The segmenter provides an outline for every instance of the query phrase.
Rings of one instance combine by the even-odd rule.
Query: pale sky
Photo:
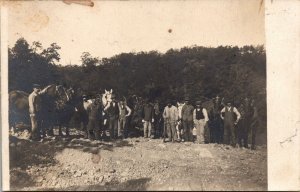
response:
[[[31,44],[34,41],[40,41],[44,47],[48,47],[51,43],[55,42],[62,47],[60,51],[62,65],[71,64],[80,64],[80,57],[83,52],[90,52],[92,56],[99,57],[109,57],[124,52],[135,52],[157,50],[160,52],[164,52],[171,48],[178,48],[195,45],[215,47],[221,45],[243,46],[244,45],[265,45],[264,18],[264,5],[260,8],[262,0],[200,0],[198,1],[94,1],[94,7],[85,6],[73,4],[69,5],[59,1],[45,1],[15,2],[11,3],[9,13],[9,46],[12,47],[18,38],[23,37]],[[167,31],[172,28],[171,34]]]

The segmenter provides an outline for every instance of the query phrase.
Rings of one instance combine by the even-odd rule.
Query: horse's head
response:
[[[109,91],[105,90],[105,92],[102,96],[102,102],[103,106],[105,106],[112,101],[111,97],[112,95],[112,91],[113,93],[112,89]]]
[[[55,97],[57,94],[57,89],[55,84],[51,85],[50,86],[47,90],[47,94],[50,96]]]

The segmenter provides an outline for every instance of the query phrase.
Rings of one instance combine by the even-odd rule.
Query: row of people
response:
[[[248,147],[248,138],[249,128],[247,128],[250,119],[249,106],[248,104],[243,102],[239,107],[242,111],[242,115],[236,107],[232,106],[232,101],[229,100],[223,105],[218,102],[218,96],[213,109],[217,115],[210,115],[213,119],[209,120],[209,114],[206,108],[203,107],[201,101],[196,101],[196,107],[190,104],[190,99],[186,97],[183,104],[179,103],[175,104],[169,100],[167,101],[166,105],[161,114],[158,102],[157,100],[153,105],[148,99],[146,99],[141,111],[141,115],[143,126],[144,137],[147,138],[156,136],[161,137],[168,136],[168,140],[173,142],[178,141],[195,141],[198,143],[205,143],[205,129],[209,129],[214,130],[213,139],[210,140],[220,143],[230,144],[234,146],[238,142],[241,146],[242,140],[244,143],[243,147]],[[124,101],[117,102],[114,95],[112,95],[112,102],[103,109],[105,116],[102,116],[103,120],[103,126],[107,125],[112,139],[116,139],[119,135],[124,138],[127,131],[128,124],[127,119],[131,114],[131,109],[126,105]],[[89,131],[93,130],[94,123],[89,123]],[[163,120],[163,131],[160,125],[161,117]],[[252,145],[255,145],[254,139]],[[208,122],[210,123],[208,127]]]
[[[239,110],[232,105],[232,101],[228,100],[223,106],[218,97],[217,97],[214,103],[213,109],[209,109],[209,113],[202,105],[202,101],[197,101],[195,107],[191,105],[188,97],[186,97],[184,103],[167,101],[166,105],[161,112],[158,101],[153,104],[147,99],[142,106],[140,117],[143,124],[143,131],[144,137],[163,137],[167,135],[169,141],[193,141],[195,140],[199,143],[205,143],[205,131],[208,127],[214,133],[211,141],[235,145],[237,142],[245,147],[248,147],[248,135],[250,130],[252,133],[252,146],[255,147],[255,128],[257,125],[257,110],[253,103],[247,98],[238,106]],[[115,139],[119,137],[125,137],[129,126],[128,118],[133,114],[131,112],[138,109],[130,109],[124,101],[117,102],[115,95],[112,95],[109,103],[104,107],[101,102],[101,96],[97,97],[93,103],[86,108],[87,116],[87,126],[85,130],[85,137],[98,139],[102,136],[104,136],[105,128],[107,128],[110,138]],[[34,90],[29,96],[29,109],[32,125],[32,138],[34,139],[39,137],[41,129],[37,128],[41,126],[40,109],[41,105],[39,96],[44,94],[48,90],[50,86],[46,87],[45,89],[41,90],[39,85],[35,85]],[[196,137],[193,136],[193,132]]]

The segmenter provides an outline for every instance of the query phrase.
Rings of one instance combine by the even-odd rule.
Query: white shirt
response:
[[[207,115],[207,110],[204,108],[202,108],[202,112],[204,116],[204,119],[206,122],[209,121],[208,114]],[[201,110],[197,108],[195,110],[194,108],[193,115],[193,119],[196,120],[196,110],[199,111]]]
[[[238,110],[234,107],[233,106],[233,111],[237,116],[237,120],[235,121],[239,121],[239,120],[241,116]],[[225,110],[226,107],[224,107],[221,111],[221,118],[224,119],[224,117],[222,115],[223,112],[224,114]],[[228,111],[230,111],[232,107],[231,105],[231,107],[227,107]]]

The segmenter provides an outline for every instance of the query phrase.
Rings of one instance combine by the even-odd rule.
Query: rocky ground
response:
[[[77,131],[72,130],[70,138],[56,137],[38,142],[33,142],[27,139],[28,135],[26,131],[10,134],[10,181],[12,190],[107,190],[256,190],[267,190],[267,151],[266,146],[260,146],[254,151],[242,148],[233,148],[229,146],[214,144],[174,143],[164,143],[159,139],[130,138],[113,142],[90,141],[82,138]]]

